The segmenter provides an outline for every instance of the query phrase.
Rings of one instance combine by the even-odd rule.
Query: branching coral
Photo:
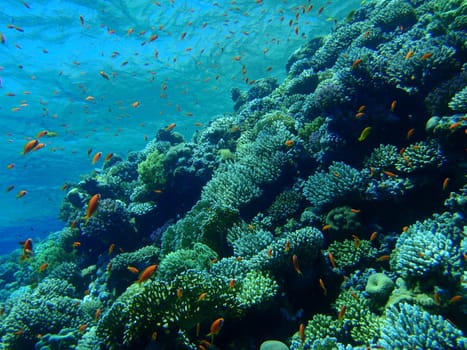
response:
[[[402,303],[395,306],[389,307],[386,312],[386,318],[382,327],[380,344],[385,348],[398,349],[414,348],[427,349],[461,349],[467,347],[467,339],[462,336],[462,332],[440,316],[430,314],[422,310],[418,307],[406,303]]]

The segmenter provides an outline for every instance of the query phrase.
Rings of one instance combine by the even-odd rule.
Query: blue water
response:
[[[2,132],[0,152],[0,253],[11,250],[19,239],[32,235],[40,237],[60,227],[57,216],[64,193],[60,188],[65,182],[79,182],[80,176],[102,165],[102,160],[94,166],[86,151],[120,154],[124,158],[128,151],[142,149],[146,138],[151,139],[159,128],[176,123],[176,130],[189,139],[197,127],[195,123],[205,124],[216,115],[233,111],[229,92],[233,87],[248,88],[247,81],[273,76],[280,81],[285,77],[285,64],[289,55],[311,37],[327,33],[332,29],[334,18],[343,19],[360,1],[333,2],[314,2],[314,9],[295,19],[296,9],[305,3],[293,1],[187,1],[53,1],[47,0],[26,2],[7,0],[2,2],[0,17],[0,30],[6,42],[0,45],[0,125]],[[57,136],[40,138],[46,146],[41,150],[21,156],[24,144],[42,130],[53,132]],[[17,200],[16,193],[24,189],[28,194]],[[322,5],[325,9],[318,17],[317,12]],[[147,42],[154,33],[158,39]],[[15,188],[10,192],[5,191],[11,184]],[[109,80],[99,75],[103,70]],[[14,169],[7,169],[7,164],[14,164]],[[135,102],[140,103],[136,109],[131,105]]]

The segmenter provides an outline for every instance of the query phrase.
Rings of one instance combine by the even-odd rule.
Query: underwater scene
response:
[[[0,14],[0,124],[2,131],[0,186],[0,349],[78,350],[103,349],[298,350],[311,349],[467,349],[467,3],[462,0],[269,0],[208,1],[204,0],[29,0],[4,0]]]

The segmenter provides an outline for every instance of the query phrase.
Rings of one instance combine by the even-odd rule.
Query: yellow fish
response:
[[[358,139],[358,141],[362,142],[363,141],[369,136],[372,130],[372,128],[371,127],[367,127],[363,129]]]

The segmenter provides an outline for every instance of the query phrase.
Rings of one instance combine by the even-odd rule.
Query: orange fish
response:
[[[305,327],[303,323],[302,322],[299,326],[299,333],[302,347],[304,345],[305,341]]]
[[[362,105],[358,108],[357,113],[361,113],[365,110],[366,106],[364,105]]]
[[[108,249],[108,255],[111,255],[113,252],[115,248],[115,243],[114,243],[110,244],[110,245]]]
[[[154,264],[149,266],[141,273],[137,282],[140,284],[144,282],[150,278],[155,272],[158,266],[159,265]]]
[[[198,302],[204,300],[206,298],[207,294],[208,293],[204,292],[200,294],[197,300]]]
[[[435,304],[439,306],[440,304],[440,299],[439,295],[436,291],[433,293],[433,297]]]
[[[432,52],[428,52],[424,54],[420,57],[420,60],[425,60],[431,57],[432,57],[433,53]]]
[[[328,257],[331,264],[332,268],[336,268],[337,265],[336,264],[333,254],[330,252],[328,252]]]
[[[453,296],[448,302],[449,304],[458,302],[459,301],[464,297],[461,295],[455,295],[457,296]]]
[[[398,176],[394,173],[390,171],[385,170],[381,171],[386,175],[390,177],[395,177]]]
[[[299,267],[298,263],[298,259],[296,255],[295,254],[292,256],[292,260],[294,268],[298,275],[301,276],[303,275]]]
[[[354,69],[358,66],[363,62],[363,60],[359,58],[360,59],[356,59],[352,64],[351,68]]]
[[[235,56],[234,56],[231,58],[235,61],[240,61],[241,60],[241,56],[237,55]]]
[[[405,57],[405,60],[409,60],[414,54],[414,51],[410,51],[412,50],[408,51]]]
[[[27,193],[27,191],[25,190],[21,190],[17,193],[16,198],[20,198],[24,197]]]
[[[284,142],[285,146],[289,147],[293,146],[294,142],[293,140],[287,140]]]
[[[442,187],[443,192],[447,187],[449,183],[450,179],[451,178],[447,177],[443,180]]]
[[[48,266],[48,263],[43,263],[38,269],[39,272],[43,272]]]
[[[390,255],[383,255],[379,257],[375,260],[378,262],[386,261],[390,259]]]
[[[338,319],[340,322],[343,318],[345,314],[346,308],[346,307],[347,306],[343,305],[340,310],[338,314]]]
[[[325,285],[323,280],[320,277],[319,280],[319,284],[323,292],[324,296],[327,296],[327,289]]]
[[[87,326],[87,324],[82,324],[78,327],[80,328],[78,329],[80,333],[82,333],[86,330]]]
[[[323,12],[324,8],[325,7],[320,7],[317,13],[319,15]]]
[[[170,131],[174,129],[176,127],[176,123],[172,123],[168,125],[165,129],[166,131]]]
[[[32,150],[32,151],[36,151],[41,149],[45,147],[45,144],[43,143],[38,143]]]
[[[409,129],[406,135],[406,139],[409,140],[410,140],[410,138],[414,135],[415,131],[415,130],[416,129],[412,128],[410,129]]]
[[[272,248],[269,248],[267,252],[268,257],[271,257],[273,252]]]
[[[229,282],[229,288],[232,289],[235,285],[235,279],[231,279]]]
[[[377,235],[377,234],[376,230],[375,232],[373,232],[370,236],[369,240],[370,242],[376,239]]]
[[[450,130],[454,130],[455,129],[462,125],[462,122],[460,121],[458,122],[456,122],[450,125],[449,128]]]
[[[287,252],[290,250],[290,241],[287,240],[285,244],[285,246],[284,251]]]
[[[393,100],[390,105],[390,111],[393,112],[394,112],[395,108],[396,108],[397,102],[396,100]]]
[[[90,218],[94,213],[97,209],[99,201],[101,197],[101,195],[99,194],[94,194],[90,199],[88,203],[87,213],[85,217],[86,221],[87,222],[88,222]]]
[[[351,208],[351,212],[357,214],[361,212],[361,210],[359,209]]]
[[[224,322],[224,318],[221,317],[212,322],[210,329],[210,333],[209,333],[206,335],[211,337],[211,343],[213,343],[214,337],[215,335],[219,334]]]
[[[354,238],[354,244],[355,248],[359,248],[360,244],[360,240],[359,237],[353,234],[352,233],[352,237]]]
[[[95,313],[95,321],[98,321],[100,319],[101,313],[101,308],[97,308],[96,312]]]
[[[22,154],[24,155],[30,152],[39,144],[39,140],[35,139],[26,143],[23,149],[23,150]]]
[[[403,226],[402,229],[403,232],[407,232],[407,231],[409,227],[410,226]]]
[[[105,158],[105,162],[109,161],[113,156],[113,153],[108,153],[110,154],[107,154]]]
[[[140,106],[140,102],[138,101],[136,101],[132,103],[132,107],[134,108],[138,108],[136,107]]]
[[[128,265],[127,270],[134,274],[138,274],[139,272],[139,271],[136,267],[130,266],[129,267]]]
[[[36,135],[36,139],[40,138],[48,134],[48,131],[47,130],[43,130],[41,131]]]
[[[78,241],[76,241],[72,243],[73,248],[77,248],[81,246],[81,243]]]
[[[102,152],[98,152],[93,156],[92,160],[92,164],[94,164],[101,158],[102,154]]]
[[[180,299],[182,298],[183,294],[183,290],[182,288],[178,288],[177,291],[177,298]]]
[[[34,254],[33,253],[33,247],[32,238],[28,238],[23,244],[23,254],[28,255]]]
[[[11,163],[7,165],[7,169],[13,169],[15,165],[14,163]]]
[[[333,227],[329,224],[327,224],[322,227],[322,231],[326,231],[332,228]]]

